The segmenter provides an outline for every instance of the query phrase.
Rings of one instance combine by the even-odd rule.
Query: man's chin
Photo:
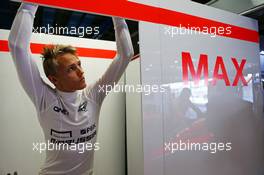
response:
[[[87,88],[85,87],[87,86],[85,82],[80,88],[79,90],[81,90],[85,88]]]
[[[75,86],[75,90],[82,90],[87,87],[86,83],[85,82],[83,83],[77,85],[79,86]]]

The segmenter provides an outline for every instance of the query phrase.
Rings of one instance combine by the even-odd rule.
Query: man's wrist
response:
[[[19,11],[24,10],[29,11],[34,17],[35,15],[35,14],[38,8],[38,5],[30,4],[26,3],[22,3],[19,9]]]
[[[119,17],[112,17],[115,29],[126,27],[127,27],[127,25],[124,19]]]

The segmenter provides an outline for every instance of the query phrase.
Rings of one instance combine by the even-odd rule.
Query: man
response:
[[[43,52],[43,66],[46,75],[56,88],[54,89],[44,83],[40,76],[37,66],[32,57],[30,49],[30,37],[31,39],[34,16],[38,7],[35,5],[26,4],[22,3],[18,11],[11,29],[9,40],[9,45],[11,52],[18,74],[19,79],[26,92],[35,106],[40,124],[43,130],[46,142],[71,145],[85,143],[89,143],[96,147],[95,143],[100,109],[103,101],[106,95],[103,91],[100,91],[100,87],[117,83],[127,66],[134,53],[127,25],[123,19],[113,17],[117,47],[117,53],[116,57],[104,74],[97,82],[92,85],[87,86],[85,82],[83,70],[79,58],[77,57],[75,48],[68,46],[58,45],[46,47]],[[56,149],[52,150],[46,150],[46,159],[44,164],[41,168],[39,174],[44,175],[60,174],[71,175],[92,174],[93,162],[93,151],[86,150],[81,154],[79,150],[65,149]]]

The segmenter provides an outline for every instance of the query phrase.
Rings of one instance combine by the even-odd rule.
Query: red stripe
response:
[[[142,21],[146,21],[160,24],[164,24],[179,27],[180,25],[184,27],[198,27],[202,28],[205,27],[209,28],[214,27],[232,27],[232,32],[230,35],[226,34],[217,34],[217,35],[236,39],[258,43],[259,41],[259,36],[257,31],[229,24],[224,23],[217,21],[195,16],[183,13],[165,9],[157,7],[154,7],[124,0],[116,0],[112,1],[106,0],[96,0],[90,1],[78,0],[74,0],[74,4],[72,1],[66,0],[23,0],[29,2],[66,9],[103,14],[114,16],[118,16],[132,19]]]
[[[112,59],[115,57],[116,53],[116,51],[112,50],[94,49],[90,48],[86,48],[76,47],[77,49],[78,56],[84,57],[101,58],[108,59]],[[34,54],[39,54],[42,52],[43,48],[46,44],[31,43],[30,48],[31,46],[31,52]],[[3,52],[9,52],[8,43],[8,41],[4,40],[0,40],[0,51]]]
[[[8,42],[4,40],[0,40],[0,51],[5,52],[9,52],[8,43]]]

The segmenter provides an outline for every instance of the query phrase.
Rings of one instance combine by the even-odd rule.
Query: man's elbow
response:
[[[16,48],[15,40],[11,37],[13,36],[9,35],[8,42],[8,46],[10,51],[14,50],[15,46]]]
[[[18,51],[22,51],[22,52],[26,50],[27,49],[29,48],[25,45],[19,44],[17,44],[19,43],[15,41],[17,40],[11,36],[9,36],[8,41],[8,45],[10,52],[14,52],[15,50]]]
[[[22,50],[22,46],[19,46],[16,41],[16,38],[14,37],[10,34],[8,40],[8,45],[10,52],[13,52],[15,50]]]
[[[134,55],[134,50],[132,46],[131,50],[130,48],[128,52],[126,52],[126,59],[127,57],[130,61],[132,59]]]

